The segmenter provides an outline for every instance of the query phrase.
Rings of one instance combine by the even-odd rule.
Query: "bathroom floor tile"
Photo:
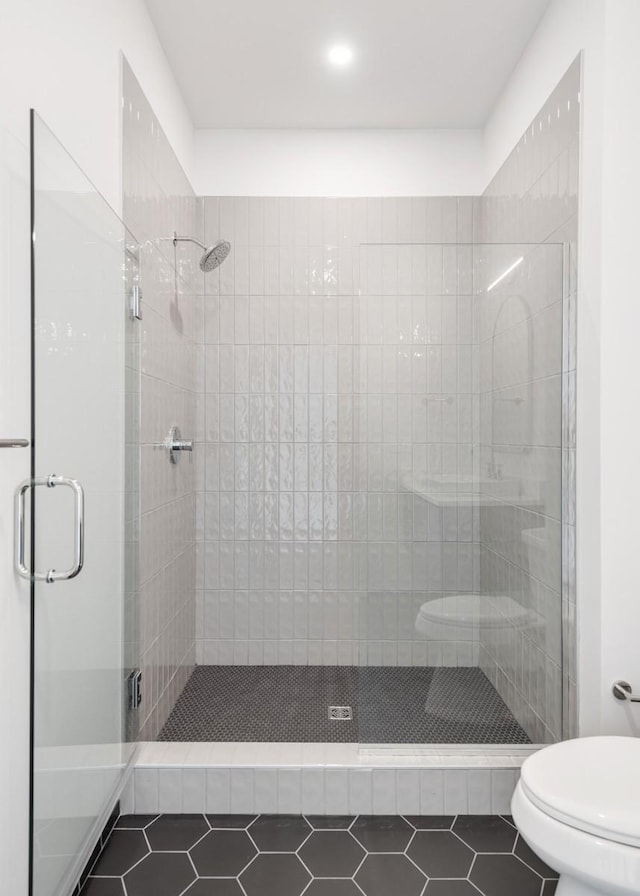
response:
[[[401,816],[359,816],[351,827],[351,833],[368,852],[404,852],[414,832],[410,825]]]
[[[531,742],[482,671],[476,667],[441,667],[239,666],[196,666],[158,738],[164,742],[413,743],[482,743],[522,744]],[[328,706],[347,706],[352,708],[352,720],[330,720]]]
[[[474,859],[474,852],[449,831],[422,831],[417,832],[406,853],[428,878],[445,878],[466,877]]]
[[[311,878],[308,872],[298,858],[292,854],[262,854],[252,863],[240,877],[240,881],[248,896],[300,896],[308,884]]]
[[[190,850],[191,859],[199,876],[204,877],[236,877],[244,870],[258,852],[245,830],[213,830]]]
[[[323,878],[337,878],[350,877],[354,874],[366,855],[365,851],[348,831],[314,831],[298,852],[299,856],[314,877]]]
[[[354,820],[355,816],[317,816],[306,815],[305,817],[308,823],[316,830],[331,830],[346,829],[350,828]]]
[[[123,815],[118,818],[115,827],[118,829],[142,829],[148,826],[159,817],[158,813],[153,815]]]
[[[418,830],[442,830],[440,829],[450,830],[455,820],[455,816],[409,816],[405,815],[404,818],[414,827]]]
[[[205,816],[212,829],[233,828],[241,828],[246,829],[254,822],[257,816],[253,815],[215,815],[209,814]]]
[[[196,877],[193,867],[186,853],[151,853],[130,871],[124,875],[124,880],[127,896],[179,896]]]
[[[376,816],[221,815],[164,815],[156,816],[123,816],[118,822],[82,891],[82,896],[294,896],[387,896],[391,893],[420,896],[554,896],[557,875],[532,852],[507,818],[499,816]]]
[[[517,835],[516,829],[505,820],[497,816],[458,816],[452,829],[455,834],[476,852],[503,853],[512,853]]]
[[[311,828],[303,817],[283,815],[261,815],[251,827],[251,836],[256,845],[261,852],[295,852],[307,838],[311,832]]]
[[[539,896],[541,888],[541,881],[540,877],[513,855],[481,855],[477,856],[469,877],[472,883],[486,896],[535,896]]]
[[[202,815],[176,815],[166,814],[161,816],[146,828],[146,836],[152,851],[159,851],[168,850],[172,851],[189,849],[197,843],[209,830],[209,826]]]
[[[425,896],[478,896],[478,891],[467,879],[450,879],[448,880],[430,880],[425,891]]]
[[[400,893],[404,896],[420,896],[426,883],[426,878],[403,854],[369,854],[365,860],[355,877],[356,882],[367,896],[387,896],[391,893]]]
[[[93,874],[101,876],[119,876],[123,874],[144,857],[149,851],[147,842],[142,831],[132,830],[114,830],[109,840],[108,849],[105,849],[93,869]]]

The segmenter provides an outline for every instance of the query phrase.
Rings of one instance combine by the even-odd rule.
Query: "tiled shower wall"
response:
[[[195,660],[195,465],[183,456],[178,465],[170,465],[165,442],[171,426],[177,423],[186,439],[195,435],[198,380],[197,356],[199,291],[195,276],[199,249],[184,242],[175,248],[171,239],[173,232],[200,237],[199,204],[127,62],[123,65],[123,217],[135,240],[129,251],[138,256],[139,279],[143,287],[142,315],[139,328],[141,424],[139,534],[139,649],[143,699],[140,711],[140,738],[154,740],[189,676]]]
[[[499,466],[502,479],[523,482],[523,500],[498,500],[497,507],[480,515],[482,597],[509,596],[526,609],[529,619],[482,638],[481,666],[535,743],[576,735],[575,455],[575,334],[581,61],[578,57],[476,205],[476,237],[478,241],[531,244],[521,252],[526,260],[501,292],[499,288],[478,304],[476,326],[485,363],[480,366],[481,418],[480,477],[491,462]],[[514,432],[528,404],[532,418],[524,437],[510,441],[499,433]],[[531,365],[523,368],[522,357],[530,351]],[[495,425],[495,413],[503,415],[501,425]],[[521,404],[503,398],[525,397]],[[534,512],[526,499],[538,500]]]
[[[471,249],[472,234],[473,201],[469,198],[433,199],[269,199],[208,197],[204,201],[205,243],[228,238],[234,247],[226,263],[204,278],[204,396],[197,454],[201,458],[198,515],[200,550],[196,656],[199,663],[274,664],[469,664],[477,660],[477,644],[429,644],[415,633],[416,612],[427,599],[478,588],[473,516],[447,512],[416,493],[440,489],[444,476],[471,475],[473,443]]]

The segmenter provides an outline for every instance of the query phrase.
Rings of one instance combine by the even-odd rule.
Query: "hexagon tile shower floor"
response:
[[[120,817],[106,847],[84,885],[81,896],[364,896],[389,896],[392,892],[407,896],[552,896],[556,888],[556,875],[527,846],[507,816],[363,816],[353,817],[313,816],[141,815]]]

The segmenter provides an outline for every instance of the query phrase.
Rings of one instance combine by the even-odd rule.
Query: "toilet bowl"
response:
[[[513,818],[524,839],[539,857],[561,875],[555,896],[637,896],[640,892],[640,740],[626,737],[591,737],[562,742],[543,749],[525,760],[511,803]]]
[[[418,634],[430,641],[470,641],[477,639],[481,630],[501,630],[510,629],[514,626],[528,629],[536,624],[537,616],[533,611],[527,609],[507,595],[483,595],[468,593],[464,594],[449,595],[426,602],[421,606],[416,619],[415,628]]]

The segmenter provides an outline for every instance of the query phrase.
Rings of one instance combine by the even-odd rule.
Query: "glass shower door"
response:
[[[125,621],[126,597],[135,592],[134,544],[136,463],[125,464],[125,446],[132,391],[125,373],[132,323],[127,312],[125,294],[125,231],[122,223],[36,114],[32,117],[33,331],[32,477],[19,491],[18,508],[18,563],[32,580],[32,727],[33,747],[31,892],[37,896],[66,896],[74,885],[113,806],[129,755],[124,735],[127,712],[123,644],[132,640],[130,611]]]

